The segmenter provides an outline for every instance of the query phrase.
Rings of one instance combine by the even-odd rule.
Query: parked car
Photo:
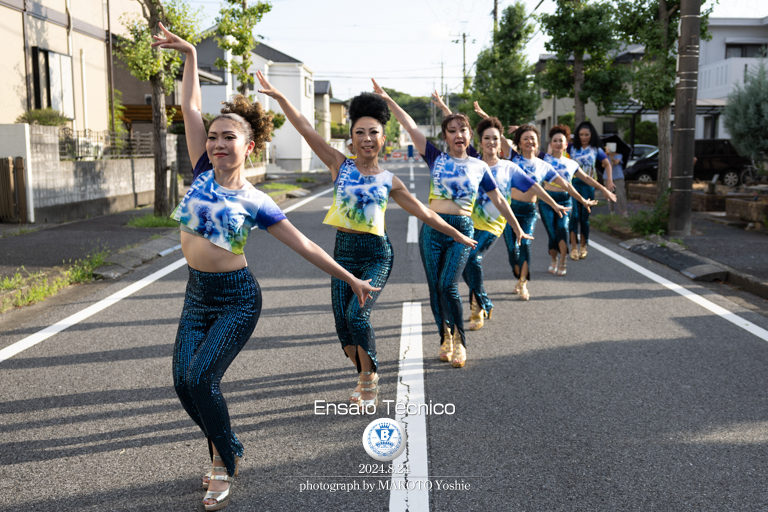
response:
[[[635,162],[644,157],[655,150],[657,150],[656,146],[644,144],[635,144],[633,149],[632,154],[625,168],[631,167]]]
[[[697,160],[694,167],[694,179],[705,181],[711,181],[714,176],[718,174],[718,180],[727,186],[732,187],[744,182],[745,170],[751,163],[750,159],[739,155],[728,139],[703,139],[695,141],[695,156]],[[626,181],[639,181],[643,182],[656,181],[658,172],[658,148],[637,161],[633,166],[624,171]]]

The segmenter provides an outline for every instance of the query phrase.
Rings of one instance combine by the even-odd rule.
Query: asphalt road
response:
[[[768,455],[767,342],[593,248],[585,260],[569,263],[566,277],[548,275],[544,226],[537,225],[529,303],[517,299],[503,241],[485,257],[486,286],[496,307],[493,318],[481,331],[468,333],[468,366],[459,370],[437,360],[438,338],[428,305],[427,288],[416,244],[406,244],[408,215],[390,201],[386,219],[395,254],[394,271],[371,316],[377,335],[383,399],[395,400],[403,302],[421,302],[426,401],[455,405],[455,414],[426,416],[429,480],[458,483],[457,489],[428,492],[431,511],[676,510],[768,510],[765,461]],[[24,511],[203,510],[200,479],[209,467],[206,443],[179,404],[172,387],[171,354],[187,276],[184,266],[93,316],[0,363],[0,506]],[[245,253],[264,294],[263,311],[254,335],[229,370],[222,385],[235,430],[247,450],[228,511],[388,511],[391,492],[377,487],[389,477],[360,473],[361,465],[375,463],[365,452],[360,439],[371,418],[314,414],[313,401],[345,402],[357,376],[342,353],[333,326],[328,277],[262,231],[253,233]],[[44,310],[30,323],[0,332],[0,350],[97,302],[179,259],[178,254],[157,260],[123,280],[70,304]],[[596,233],[592,241],[766,329],[768,320],[625,250]],[[331,253],[335,230],[320,223],[331,200],[328,193],[288,214],[292,223]],[[374,491],[301,491],[301,485],[364,482],[375,485]],[[414,168],[417,197],[426,200],[428,170],[418,163]],[[408,166],[388,166],[410,184]]]

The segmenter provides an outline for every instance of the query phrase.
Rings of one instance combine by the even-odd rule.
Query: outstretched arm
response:
[[[566,180],[561,176],[558,176],[554,181],[556,184],[568,192],[569,194],[586,207],[588,212],[591,212],[591,206],[595,206],[599,203],[597,201],[585,199],[573,186],[571,183]]]
[[[605,171],[606,183],[606,188],[611,192],[615,187],[612,177],[612,167],[611,162],[609,158],[602,159],[602,164]]]
[[[534,237],[523,232],[509,205],[497,188],[489,192],[486,190],[486,194],[499,211],[507,221],[517,236],[518,240],[525,239],[533,239]]]
[[[602,191],[607,198],[613,202],[617,201],[615,194],[602,185],[600,183],[589,176],[580,169],[573,175],[580,179],[589,185]]]
[[[502,153],[505,157],[505,158],[509,156],[512,148],[511,141],[507,139],[503,133],[501,133],[501,145]],[[473,105],[475,111],[478,115],[484,119],[491,117],[484,111],[480,108],[479,104],[476,100]]]
[[[538,197],[550,206],[556,212],[561,219],[564,214],[572,208],[561,206],[550,196],[546,190],[537,183],[536,183],[531,187],[533,190],[537,197]]]
[[[442,98],[436,90],[431,94],[432,98],[431,102],[439,108],[443,113],[445,117],[452,114],[450,109],[444,102]]]
[[[255,74],[261,86],[258,92],[262,93],[276,100],[290,122],[308,143],[311,148],[323,162],[331,170],[332,178],[335,180],[338,174],[338,170],[346,159],[345,155],[328,145],[321,135],[317,132],[311,124],[291,102],[278,90],[269,83],[260,70]]]
[[[390,197],[407,212],[416,217],[435,229],[451,237],[456,241],[472,248],[478,244],[475,240],[463,234],[448,224],[435,212],[427,208],[409,192],[403,183],[399,178],[394,176]]]
[[[358,298],[360,306],[363,307],[371,292],[381,290],[370,285],[370,280],[364,281],[356,278],[342,267],[321,248],[310,240],[286,219],[267,227],[267,231],[318,268],[331,275],[348,283]]]
[[[150,46],[179,51],[185,55],[185,62],[182,81],[182,91],[181,106],[184,120],[185,132],[189,156],[194,166],[206,151],[207,133],[203,122],[201,90],[199,84],[197,54],[193,45],[170,32],[160,22],[159,26],[165,36],[153,35],[154,41]]]
[[[400,124],[409,134],[413,142],[416,149],[420,154],[425,155],[427,140],[423,133],[418,128],[415,122],[384,90],[373,78],[372,80],[375,93],[381,96],[387,103],[390,109]]]

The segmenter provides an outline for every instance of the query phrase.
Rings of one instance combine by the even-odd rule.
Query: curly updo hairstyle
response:
[[[391,114],[385,100],[375,93],[364,92],[350,100],[348,112],[350,120],[350,135],[354,126],[359,119],[363,117],[372,117],[384,127],[390,118]]]
[[[571,134],[569,126],[564,124],[560,124],[552,127],[549,132],[549,136],[550,140],[557,134],[563,134],[566,140],[566,143],[570,143],[571,139]]]
[[[521,138],[524,133],[530,131],[536,134],[538,144],[541,145],[541,139],[539,130],[535,126],[528,124],[523,124],[517,128],[513,136],[513,144],[517,147],[519,147]]]
[[[271,134],[273,127],[273,115],[266,112],[258,101],[251,103],[244,95],[236,95],[231,102],[222,102],[221,114],[213,118],[208,125],[209,127],[216,121],[220,119],[227,119],[236,123],[245,137],[247,142],[256,142],[252,153],[255,156],[263,151],[267,142],[271,141]]]
[[[476,128],[476,132],[478,136],[482,138],[483,132],[489,128],[496,128],[500,134],[503,134],[503,126],[498,118],[494,117],[489,117],[481,120],[478,124]]]

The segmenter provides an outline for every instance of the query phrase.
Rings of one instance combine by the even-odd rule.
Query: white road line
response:
[[[84,320],[129,296],[168,274],[187,263],[184,257],[129,286],[79,312],[60,321],[1,350],[0,351],[0,362],[9,358]]]
[[[409,216],[408,223],[407,234],[407,238],[406,243],[418,243],[418,227],[417,218],[414,216]]]
[[[80,322],[120,301],[186,264],[186,258],[181,258],[173,263],[87,308],[15,343],[5,348],[0,351],[0,362],[5,360],[23,351]],[[284,213],[288,213],[306,204],[316,198],[331,192],[334,188],[330,188],[307,198],[283,210]]]
[[[415,183],[411,182],[410,185],[410,189],[415,189]]]
[[[658,275],[627,259],[613,251],[590,240],[590,245],[599,251],[614,259],[633,270],[690,300],[715,314],[765,341],[768,341],[768,330],[762,328],[721,307],[693,292]]]
[[[404,425],[407,436],[405,452],[392,462],[394,468],[408,466],[408,474],[393,474],[389,508],[390,512],[429,512],[428,465],[426,414],[408,414],[406,409],[405,414],[396,414],[395,419]],[[403,307],[397,388],[397,402],[406,404],[417,411],[423,411],[422,405],[426,405],[424,386],[424,377],[422,351],[422,328],[421,303],[405,302]],[[409,482],[421,482],[421,484],[409,484]]]
[[[408,167],[410,167],[410,180],[413,181],[414,181],[414,165],[412,164]]]

